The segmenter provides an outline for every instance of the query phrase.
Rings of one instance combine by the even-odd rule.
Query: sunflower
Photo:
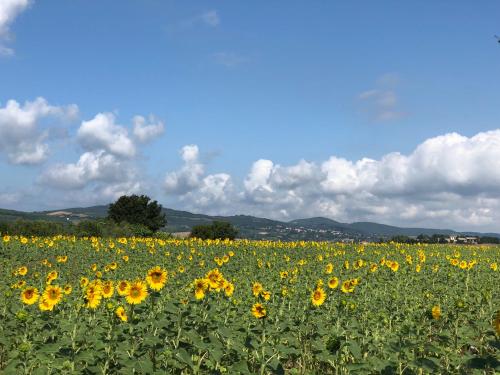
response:
[[[223,287],[225,294],[227,297],[231,297],[233,295],[235,287],[234,288],[234,284],[230,283],[231,282],[226,281],[224,287]]]
[[[327,274],[331,274],[333,272],[333,268],[334,268],[332,263],[328,263],[325,268],[325,273]]]
[[[115,310],[116,316],[122,320],[120,321],[127,322],[128,318],[126,313],[124,307],[120,306]]]
[[[24,304],[32,305],[32,304],[36,303],[39,297],[38,289],[33,287],[28,287],[21,292],[21,299]]]
[[[102,296],[107,299],[112,297],[114,293],[114,288],[113,283],[111,280],[107,280],[109,281],[104,282],[102,286]]]
[[[42,296],[42,298],[39,298],[39,309],[42,311],[52,311],[55,305],[50,303],[49,301]]]
[[[432,307],[431,312],[432,318],[436,320],[440,319],[441,315],[441,309],[439,305],[436,305]]]
[[[220,289],[221,285],[221,281],[223,280],[223,276],[221,272],[216,268],[207,273],[206,275],[206,279],[207,279],[209,283],[209,287],[212,289]]]
[[[21,276],[25,276],[27,274],[28,270],[29,269],[25,266],[20,267],[17,271],[17,273]]]
[[[311,297],[311,303],[316,307],[320,306],[325,302],[326,298],[326,294],[323,288],[317,288],[312,292]]]
[[[129,260],[129,256],[127,255],[123,255],[122,257],[123,261],[128,262]]]
[[[286,279],[288,276],[288,272],[286,271],[281,271],[280,274],[280,278],[282,279]]]
[[[25,280],[21,280],[19,281],[15,284],[14,285],[13,287],[16,288],[21,289],[19,288],[23,288],[26,284],[26,281]]]
[[[342,283],[341,290],[344,293],[352,293],[354,290],[355,286],[352,281],[353,280],[347,280]]]
[[[100,286],[96,283],[93,283],[89,285],[85,291],[85,301],[88,301],[87,302],[86,306],[91,309],[97,309],[97,308],[101,303],[102,295],[102,291]]]
[[[339,279],[336,277],[332,277],[328,282],[328,286],[330,289],[334,289],[338,287],[339,283]]]
[[[126,299],[127,303],[132,304],[139,304],[145,300],[148,295],[147,287],[145,283],[139,280],[130,283],[129,287],[127,288],[126,295]]]
[[[112,270],[116,270],[118,266],[116,262],[113,262],[109,264],[109,268]]]
[[[252,292],[255,297],[258,297],[261,292],[262,292],[263,288],[262,284],[258,282],[254,282],[253,286],[252,287]]]
[[[129,282],[125,280],[121,280],[117,285],[117,291],[120,296],[125,296],[127,292],[127,290],[129,286]]]
[[[259,319],[264,318],[267,314],[265,307],[260,303],[256,303],[252,306],[251,311],[252,315],[256,318]]]
[[[58,278],[58,274],[57,271],[52,271],[47,275],[46,279],[46,283],[49,284],[53,281],[57,279]]]
[[[399,263],[396,261],[395,261],[391,263],[390,267],[393,272],[397,272],[399,268]]]
[[[164,287],[166,282],[167,282],[167,271],[163,270],[160,266],[157,266],[152,268],[148,271],[148,275],[146,276],[146,280],[150,288],[154,290],[160,290]]]
[[[364,261],[361,259],[359,259],[355,261],[353,265],[353,268],[356,270],[363,267],[364,265]]]
[[[418,274],[421,270],[421,265],[419,264],[417,264],[415,270]]]
[[[378,268],[377,264],[373,263],[370,266],[370,272],[374,273],[375,272],[376,272]]]
[[[497,271],[498,267],[497,263],[495,262],[490,264],[490,269],[494,271]]]
[[[65,295],[69,295],[72,291],[72,286],[70,284],[66,284],[63,289]]]
[[[271,292],[267,291],[263,291],[262,290],[261,295],[264,299],[265,301],[269,301],[269,300],[271,296]]]
[[[468,267],[468,263],[466,261],[462,260],[461,262],[460,260],[459,267],[459,268],[463,270],[467,268]]]
[[[85,287],[89,284],[89,279],[86,277],[81,277],[80,281],[80,285],[83,289]]]
[[[48,285],[43,294],[43,299],[48,303],[54,305],[55,305],[61,301],[63,293],[62,288],[56,285]]]
[[[195,298],[199,300],[204,298],[205,297],[205,293],[209,286],[209,282],[205,279],[195,279],[193,283],[193,285],[195,293]]]

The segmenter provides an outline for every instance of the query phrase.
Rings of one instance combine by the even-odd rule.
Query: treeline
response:
[[[414,244],[419,243],[442,244],[446,244],[448,236],[445,235],[435,234],[431,236],[421,234],[415,238],[416,237],[411,237],[403,235],[394,236],[389,240],[393,242]],[[485,236],[481,236],[483,237],[478,237],[478,244],[500,244],[500,239],[497,237]]]
[[[73,235],[79,237],[88,237],[92,236],[101,237],[148,237],[154,235],[156,237],[170,237],[170,234],[163,232],[156,232],[144,225],[138,224],[131,224],[127,222],[123,222],[117,223],[112,220],[101,220],[97,221],[91,220],[84,220],[77,223],[64,223],[45,221],[18,220],[10,222],[0,222],[0,234],[31,236]]]
[[[204,225],[198,225],[193,227],[191,233],[190,238],[208,239],[214,240],[217,239],[226,239],[233,240],[237,237],[238,231],[231,223],[222,221],[215,221],[210,224]]]
[[[129,196],[122,196],[115,202],[109,205],[107,218],[99,220],[85,220],[75,223],[69,222],[65,223],[46,221],[20,220],[12,222],[0,222],[0,234],[34,236],[73,235],[79,237],[88,237],[92,236],[101,237],[148,237],[154,235],[157,237],[171,237],[166,232],[157,232],[166,226],[167,222],[165,215],[162,211],[162,206],[156,201],[152,201],[147,195],[131,195]]]

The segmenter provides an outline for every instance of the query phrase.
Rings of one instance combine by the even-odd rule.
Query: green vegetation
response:
[[[462,375],[471,374],[493,375],[500,371],[500,292],[499,285],[500,246],[459,246],[428,244],[354,244],[306,242],[169,240],[153,238],[97,238],[2,236],[0,240],[0,374],[215,374],[266,374],[307,375],[390,374],[407,375],[430,374]]]
[[[192,238],[197,238],[205,240],[208,239],[214,240],[217,239],[228,239],[232,240],[236,238],[238,231],[228,222],[219,221],[215,221],[209,225],[199,225],[192,228],[191,235]]]
[[[148,228],[150,231],[155,232],[164,227],[167,223],[166,217],[164,213],[162,213],[162,207],[157,201],[153,201],[148,197],[144,195],[132,195],[130,196],[122,196],[114,203],[109,206],[108,211],[108,219],[112,220],[117,223],[121,223],[126,222],[133,225],[140,225]]]

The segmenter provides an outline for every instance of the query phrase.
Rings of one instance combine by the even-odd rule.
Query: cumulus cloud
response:
[[[213,213],[244,213],[279,219],[319,216],[324,216],[343,221],[360,221],[371,220],[398,225],[436,227],[450,227],[460,229],[479,229],[500,230],[495,226],[500,220],[500,129],[481,133],[471,137],[451,133],[429,139],[416,147],[414,151],[406,155],[396,152],[387,154],[377,160],[366,158],[351,160],[333,156],[319,163],[302,160],[292,166],[283,166],[264,159],[254,162],[245,178],[239,186],[234,184],[229,174],[205,174],[205,166],[199,162],[197,146],[189,146],[183,150],[184,166],[178,171],[167,174],[165,187],[168,192],[176,191],[186,208]],[[195,174],[189,169],[193,165],[197,165]]]
[[[187,208],[196,210],[201,209],[205,209],[209,212],[213,209],[218,209],[231,203],[235,199],[232,197],[233,191],[233,186],[230,174],[221,173],[205,175],[205,166],[200,160],[199,149],[197,145],[188,145],[183,147],[180,153],[184,164],[178,171],[167,173],[164,183],[164,190],[169,194],[177,195],[181,201],[185,203]]]
[[[145,143],[158,137],[164,133],[164,123],[153,116],[150,115],[149,122],[142,116],[135,116],[133,119],[133,133],[136,138],[141,142]]]
[[[136,153],[136,148],[134,143],[130,138],[126,128],[115,123],[116,119],[112,113],[98,113],[94,118],[88,121],[83,121],[78,131],[77,136],[78,140],[84,148],[91,151],[103,149],[112,154],[122,157],[133,157]]]
[[[384,122],[398,119],[403,117],[407,114],[399,108],[399,98],[396,92],[397,85],[399,84],[399,77],[393,73],[389,73],[381,76],[377,81],[377,87],[364,91],[358,95],[358,99],[362,105],[362,109],[372,117],[375,121]]]
[[[4,107],[0,107],[0,152],[5,153],[9,162],[13,164],[38,164],[44,161],[47,157],[49,153],[48,136],[48,127],[51,121],[61,122],[60,121],[72,120],[77,116],[78,108],[75,104],[66,107],[52,106],[43,98],[38,98],[33,101],[27,101],[22,105],[14,100],[9,100]]]
[[[171,172],[166,175],[164,183],[164,186],[167,193],[178,194],[186,194],[192,190],[197,189],[200,185],[201,179],[204,173],[204,168],[203,164],[199,162],[199,150],[197,145],[185,145],[181,151],[181,156],[184,164],[179,171]]]
[[[51,167],[44,172],[41,177],[41,182],[49,186],[62,189],[80,189],[86,186],[90,182],[95,181],[99,181],[111,183],[120,182],[130,179],[130,169],[126,162],[122,161],[114,155],[107,153],[103,150],[87,152],[82,154],[76,163],[62,164],[57,164]]]
[[[6,41],[7,42],[12,38],[10,32],[10,27],[16,17],[22,12],[27,9],[30,3],[30,0],[2,0],[0,3],[0,56],[10,56],[14,54],[14,50],[4,45]]]
[[[164,127],[162,122],[151,115],[148,121],[142,116],[137,115],[133,119],[133,137],[130,136],[127,127],[117,124],[115,114],[104,112],[96,115],[90,120],[82,122],[76,133],[75,140],[82,146],[83,150],[77,161],[70,163],[54,163],[46,167],[39,176],[37,182],[40,187],[57,191],[64,191],[62,195],[67,203],[74,199],[74,204],[91,204],[106,203],[119,197],[120,195],[143,192],[149,188],[142,169],[139,164],[140,160],[138,151],[141,145],[162,133]]]

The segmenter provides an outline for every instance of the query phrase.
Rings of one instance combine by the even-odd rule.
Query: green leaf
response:
[[[194,368],[194,365],[192,361],[191,357],[184,348],[180,348],[176,354],[175,355],[179,360],[186,364],[192,369]]]
[[[250,374],[250,372],[248,368],[247,361],[245,360],[240,360],[240,361],[230,367],[230,373],[235,374]]]

